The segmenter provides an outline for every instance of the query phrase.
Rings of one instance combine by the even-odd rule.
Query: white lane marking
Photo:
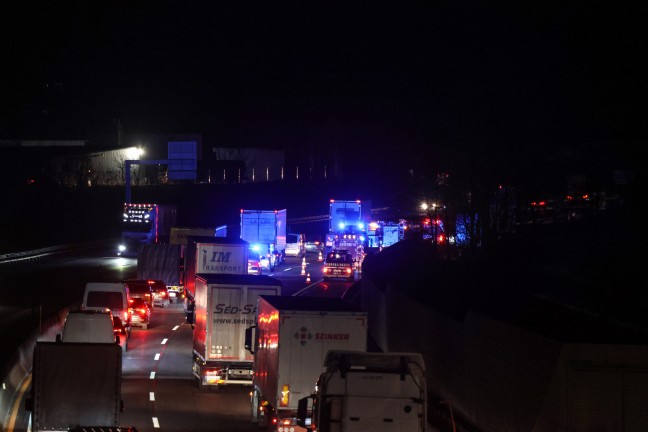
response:
[[[153,424],[154,428],[160,428],[159,422],[157,417],[152,417]]]
[[[181,326],[177,325],[174,327],[173,328],[172,330],[175,331],[176,330]]]
[[[151,401],[155,401],[155,396],[154,392],[150,392],[149,395],[150,402]]]
[[[167,343],[168,339],[169,338],[164,338],[161,343],[163,345]]]
[[[154,371],[150,373],[150,379],[155,379],[155,374],[156,374]]]
[[[292,268],[288,268],[283,270],[284,272],[292,270]]]
[[[156,353],[154,359],[156,361],[160,359],[160,353]]]

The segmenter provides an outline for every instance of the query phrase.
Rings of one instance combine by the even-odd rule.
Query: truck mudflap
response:
[[[253,374],[252,363],[211,362],[203,362],[198,356],[194,356],[193,371],[194,376],[198,381],[199,388],[214,386],[235,384],[242,385],[252,385]]]

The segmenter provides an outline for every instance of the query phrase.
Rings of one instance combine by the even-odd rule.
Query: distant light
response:
[[[358,228],[360,229],[364,229],[364,225],[361,221],[359,224],[358,222]]]
[[[428,204],[424,202],[425,203],[422,203],[420,207],[421,207],[422,210],[427,210],[428,208]]]
[[[340,222],[339,224],[339,228],[342,229],[345,227],[345,223],[344,222]]]

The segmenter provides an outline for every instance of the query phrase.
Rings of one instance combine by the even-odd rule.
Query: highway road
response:
[[[217,390],[199,390],[191,373],[192,351],[192,328],[186,324],[182,304],[177,303],[165,308],[154,308],[149,329],[133,328],[123,365],[122,393],[125,409],[120,420],[123,426],[135,426],[138,431],[250,431],[257,430],[250,421],[249,388],[244,386],[221,387]],[[86,281],[114,281],[136,276],[136,260],[109,256],[106,251],[98,250],[64,256],[56,256],[41,261],[4,268],[1,293],[4,305],[11,305],[0,310],[0,322],[5,329],[17,324],[26,327],[34,323],[34,305],[44,304],[47,311],[80,302]],[[322,282],[322,265],[315,254],[307,254],[303,275],[301,258],[288,257],[286,263],[268,274],[282,281],[284,295],[342,297],[353,284],[349,282]],[[29,431],[29,413],[23,409],[23,402],[29,387],[29,376],[7,410],[7,418],[4,423],[6,431]],[[21,290],[8,289],[12,284]]]

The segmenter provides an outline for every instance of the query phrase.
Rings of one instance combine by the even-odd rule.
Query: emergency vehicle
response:
[[[346,250],[334,250],[326,255],[323,271],[323,277],[324,281],[336,278],[342,278],[353,282],[355,278],[355,264],[351,254]]]

